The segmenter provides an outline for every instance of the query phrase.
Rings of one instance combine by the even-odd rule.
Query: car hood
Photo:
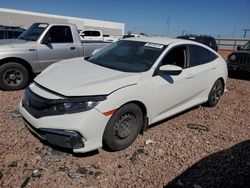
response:
[[[235,51],[230,54],[237,54],[235,55],[240,54],[250,54],[250,50],[242,50],[238,51]]]
[[[6,51],[20,49],[26,49],[30,47],[34,47],[36,46],[36,42],[34,41],[28,41],[17,39],[3,39],[5,40],[0,40],[0,50],[3,51],[3,50]]]
[[[129,73],[118,71],[100,66],[89,62],[84,60],[84,58],[75,58],[73,59],[65,60],[54,64],[45,69],[41,74],[36,77],[34,81],[41,86],[47,89],[62,95],[67,96],[82,96],[105,95],[109,94],[112,92],[119,89],[131,85],[136,84],[141,73]]]

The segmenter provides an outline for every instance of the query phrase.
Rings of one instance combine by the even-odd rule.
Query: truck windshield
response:
[[[35,23],[33,24],[24,32],[18,37],[18,39],[30,41],[36,41],[47,27],[49,25],[47,24],[39,23]]]
[[[245,47],[244,45],[243,50],[250,50],[250,40],[249,43],[248,41],[246,45],[245,43]]]
[[[166,47],[165,45],[152,43],[134,41],[122,40],[117,42],[113,43],[102,49],[89,58],[88,61],[95,64],[108,68],[125,72],[143,72],[149,70],[158,58],[162,53]]]

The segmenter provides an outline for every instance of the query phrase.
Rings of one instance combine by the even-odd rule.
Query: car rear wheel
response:
[[[110,150],[115,151],[121,150],[130,146],[134,141],[138,135],[141,129],[143,122],[143,115],[141,110],[139,106],[131,103],[123,106],[114,113],[110,119],[105,129],[103,139],[104,145],[108,147]]]
[[[218,103],[223,92],[223,85],[221,80],[217,80],[214,84],[210,92],[208,97],[207,106],[212,107],[216,105]]]
[[[27,69],[22,65],[18,63],[14,62],[10,62],[0,66],[0,89],[9,91],[14,90],[18,90],[22,89],[27,86],[29,79],[29,75]]]

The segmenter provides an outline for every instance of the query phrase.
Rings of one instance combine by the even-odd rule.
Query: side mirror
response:
[[[172,75],[179,75],[182,71],[183,69],[181,67],[173,65],[164,65],[160,67],[159,70],[160,73]]]
[[[242,49],[241,46],[236,46],[238,47],[235,49],[240,50]]]

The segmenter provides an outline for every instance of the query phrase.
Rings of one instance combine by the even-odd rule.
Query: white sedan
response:
[[[216,105],[225,90],[228,73],[226,61],[217,53],[204,45],[194,42],[180,39],[140,37],[118,41],[102,49],[90,57],[70,59],[52,65],[35,78],[34,82],[25,90],[25,94],[20,104],[20,111],[28,128],[39,137],[50,144],[73,149],[73,152],[86,152],[100,148],[104,145],[114,151],[123,149],[131,145],[141,131],[145,131],[148,126],[197,105],[205,103],[209,107]]]

